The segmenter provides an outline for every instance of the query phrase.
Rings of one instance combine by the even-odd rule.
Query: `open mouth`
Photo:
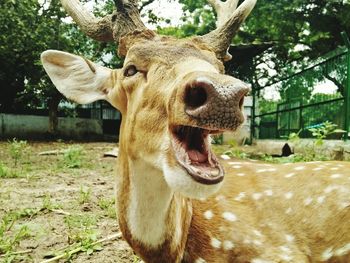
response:
[[[171,128],[172,134],[172,145],[178,162],[188,173],[194,180],[200,183],[209,185],[218,183],[222,181],[224,177],[224,172],[222,167],[218,162],[216,157],[212,152],[210,148],[209,134],[213,134],[218,133],[218,131],[208,130],[196,127],[178,125]]]

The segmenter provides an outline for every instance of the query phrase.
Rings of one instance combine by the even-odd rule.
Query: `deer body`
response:
[[[132,207],[123,202],[119,203],[120,224],[129,243],[148,262],[250,262],[254,263],[277,262],[350,262],[350,235],[349,231],[350,213],[350,165],[343,162],[317,162],[275,165],[247,160],[231,160],[220,160],[226,167],[226,180],[221,190],[213,196],[199,200],[188,199],[176,194],[167,187],[165,182],[159,182],[159,188],[151,182],[147,184],[154,175],[147,175],[145,170],[137,175],[146,179],[138,186],[144,196],[131,196],[126,185],[120,184],[119,200],[130,200],[134,197],[136,202],[145,202],[146,215],[142,209],[136,208],[137,211],[131,212]],[[136,240],[132,238],[132,231],[127,216],[133,212],[133,218],[138,217],[141,230]],[[142,237],[154,234],[155,228],[164,230],[157,240],[147,240]],[[167,202],[159,202],[166,190]],[[157,203],[160,207],[154,207],[149,203]]]
[[[120,135],[119,155],[117,170],[117,201],[119,224],[124,237],[136,253],[147,262],[214,262],[257,263],[280,262],[350,262],[350,164],[337,162],[281,165],[271,165],[252,161],[232,160],[219,160],[212,151],[210,145],[210,135],[229,130],[236,130],[243,122],[242,108],[243,99],[249,90],[246,83],[224,74],[223,61],[230,59],[227,49],[233,36],[255,5],[256,0],[246,0],[237,8],[238,0],[217,1],[209,0],[210,4],[216,9],[218,18],[217,29],[203,36],[179,40],[171,37],[161,36],[145,28],[138,15],[136,0],[115,0],[117,10],[110,16],[100,19],[96,18],[86,11],[77,0],[61,0],[64,7],[86,34],[97,40],[117,42],[119,55],[126,57],[122,69],[108,69],[81,57],[63,52],[50,50],[42,54],[43,66],[60,92],[73,101],[84,104],[99,100],[107,100],[123,114]]]

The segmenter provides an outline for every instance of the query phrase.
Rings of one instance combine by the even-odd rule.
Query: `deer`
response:
[[[102,18],[95,17],[77,0],[61,0],[63,7],[86,35],[98,41],[117,43],[119,56],[125,58],[123,68],[109,69],[80,56],[50,49],[41,54],[43,67],[59,91],[70,100],[82,104],[104,99],[121,112],[123,117],[120,132],[116,182],[118,220],[122,235],[137,255],[145,262],[179,262],[190,263],[218,262],[253,263],[288,262],[350,262],[350,163],[337,161],[288,164],[271,164],[248,159],[243,160],[224,155],[218,156],[213,152],[210,141],[211,135],[237,130],[244,121],[242,110],[245,95],[251,90],[248,84],[225,73],[224,62],[232,58],[227,51],[232,39],[255,6],[257,0],[245,0],[239,5],[238,0],[207,0],[217,14],[217,28],[207,34],[181,39],[160,35],[147,28],[140,19],[137,0],[115,0],[115,9],[112,14]]]

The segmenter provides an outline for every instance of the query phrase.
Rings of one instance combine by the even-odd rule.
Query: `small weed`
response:
[[[0,255],[2,255],[4,262],[14,262],[15,260],[19,261],[20,255],[16,255],[16,250],[21,241],[33,236],[28,226],[24,225],[17,227],[13,230],[16,221],[21,218],[28,216],[32,216],[34,212],[32,209],[25,209],[27,210],[15,211],[6,214],[1,218],[0,223]]]
[[[63,158],[61,161],[61,166],[72,169],[75,168],[81,168],[83,163],[83,150],[81,146],[72,146],[64,153]]]
[[[14,166],[17,167],[18,162],[21,160],[25,153],[25,151],[27,147],[27,142],[22,140],[18,141],[17,140],[15,137],[12,141],[9,141],[10,147],[10,154],[12,158],[14,161]]]
[[[0,164],[0,178],[14,178],[25,177],[23,176],[22,175],[22,174],[13,169],[11,169],[5,165],[1,163]]]
[[[103,248],[99,245],[93,243],[97,241],[97,233],[95,229],[96,224],[97,220],[95,216],[79,215],[72,215],[65,217],[65,222],[68,228],[68,240],[70,244],[76,244],[79,246],[83,246],[81,250],[86,252],[87,254],[91,254],[95,251],[103,250],[101,249]]]
[[[102,198],[98,200],[98,206],[103,210],[106,212],[105,215],[111,218],[116,218],[116,214],[115,201],[114,199],[106,199]]]
[[[339,129],[337,129],[337,125],[331,122],[327,121],[316,127],[310,128],[308,129],[312,134],[315,138],[315,143],[314,141],[315,146],[322,146],[324,142],[324,138],[325,140],[329,135],[339,133],[337,134],[341,134],[346,133],[346,131]]]
[[[68,215],[70,216],[66,216],[64,220],[65,223],[69,229],[80,228],[86,229],[90,228],[96,224],[97,220],[95,216],[83,215]]]
[[[42,207],[41,211],[42,210],[53,211],[53,210],[62,208],[61,205],[57,204],[52,202],[51,197],[51,195],[50,194],[46,194],[43,200]]]
[[[79,196],[78,198],[79,204],[89,203],[88,202],[90,201],[91,195],[91,188],[85,188],[82,186],[80,186]]]

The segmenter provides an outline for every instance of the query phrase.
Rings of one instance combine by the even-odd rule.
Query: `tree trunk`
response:
[[[59,96],[54,96],[48,101],[49,115],[49,124],[48,133],[53,137],[55,137],[57,134],[58,120],[58,106],[61,100],[61,97]]]

